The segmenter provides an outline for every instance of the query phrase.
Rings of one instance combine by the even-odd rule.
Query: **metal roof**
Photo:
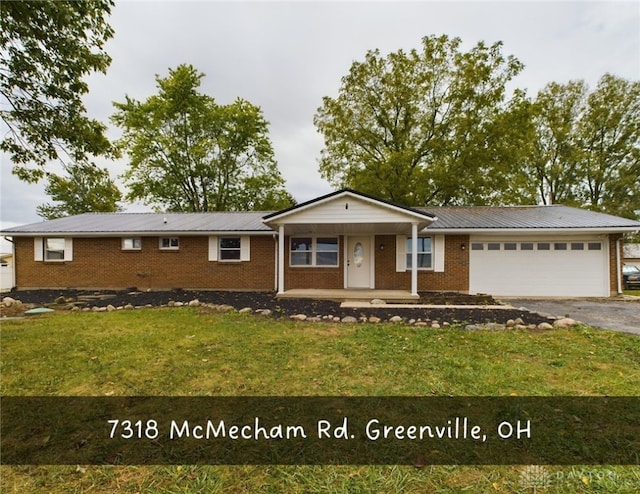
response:
[[[568,229],[640,229],[640,222],[602,213],[560,205],[548,206],[516,206],[494,207],[485,206],[463,207],[421,207],[417,209],[437,215],[438,221],[430,226],[429,230],[534,230],[543,229],[547,230]]]
[[[263,224],[262,217],[268,212],[209,212],[205,213],[88,213],[6,229],[3,233],[8,234],[20,235],[58,233],[93,235],[133,233],[186,233],[241,232],[272,232],[270,228]]]
[[[6,235],[27,236],[54,234],[94,235],[98,236],[132,234],[201,234],[227,232],[272,233],[272,229],[263,223],[263,218],[273,216],[273,212],[251,212],[164,213],[89,213],[5,229],[2,233]],[[513,230],[525,231],[532,230],[579,230],[624,231],[640,230],[640,222],[601,213],[559,205],[546,206],[476,207],[420,207],[412,209],[438,217],[426,230],[459,232]]]

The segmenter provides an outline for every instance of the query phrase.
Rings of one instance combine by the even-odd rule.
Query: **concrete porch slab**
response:
[[[412,295],[409,291],[401,290],[352,289],[292,289],[276,295],[277,298],[303,298],[314,299],[335,300],[342,301],[363,300],[368,302],[373,299],[379,299],[387,301],[406,302],[411,303],[419,300],[419,296]]]

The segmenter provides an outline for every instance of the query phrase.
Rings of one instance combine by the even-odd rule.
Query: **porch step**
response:
[[[392,301],[398,303],[417,303],[419,300],[419,296],[414,296],[408,291],[400,290],[338,289],[292,289],[281,293],[277,294],[277,298],[304,298],[313,299],[334,300],[342,302],[351,301],[367,301],[369,304],[371,300],[378,299],[383,300],[387,302]]]

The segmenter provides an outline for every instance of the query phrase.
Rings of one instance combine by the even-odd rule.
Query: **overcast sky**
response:
[[[280,169],[290,193],[300,202],[332,191],[316,170],[323,142],[312,122],[323,96],[336,96],[342,79],[354,61],[363,59],[367,50],[378,48],[384,54],[401,49],[419,48],[422,36],[445,34],[463,39],[465,51],[483,39],[487,44],[503,41],[503,54],[516,56],[526,67],[513,84],[533,95],[550,81],[563,83],[573,79],[585,79],[592,88],[606,71],[628,79],[640,80],[640,1],[613,2],[455,2],[307,2],[129,1],[116,3],[109,21],[116,34],[106,47],[113,60],[107,74],[90,77],[90,94],[85,98],[90,116],[107,123],[115,101],[124,101],[125,95],[142,101],[156,92],[155,75],[166,76],[169,69],[186,62],[206,74],[200,89],[224,105],[240,97],[260,106],[270,125],[270,135]],[[0,228],[39,221],[35,206],[48,201],[43,185],[26,185],[10,175],[11,163],[2,157]],[[125,170],[126,162],[98,162],[116,176]],[[126,206],[128,210],[146,210],[142,205]],[[109,136],[115,138],[120,132],[111,126]]]

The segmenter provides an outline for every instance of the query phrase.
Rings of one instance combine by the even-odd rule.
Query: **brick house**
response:
[[[421,291],[454,291],[509,296],[607,296],[621,292],[621,241],[623,233],[640,230],[640,223],[609,215],[563,206],[489,207],[410,207],[394,204],[348,189],[344,189],[277,212],[148,213],[91,213],[11,228],[3,232],[14,244],[15,283],[18,289],[53,288],[114,289],[161,289],[274,290],[281,294],[293,289],[379,289],[408,291],[413,298]]]

